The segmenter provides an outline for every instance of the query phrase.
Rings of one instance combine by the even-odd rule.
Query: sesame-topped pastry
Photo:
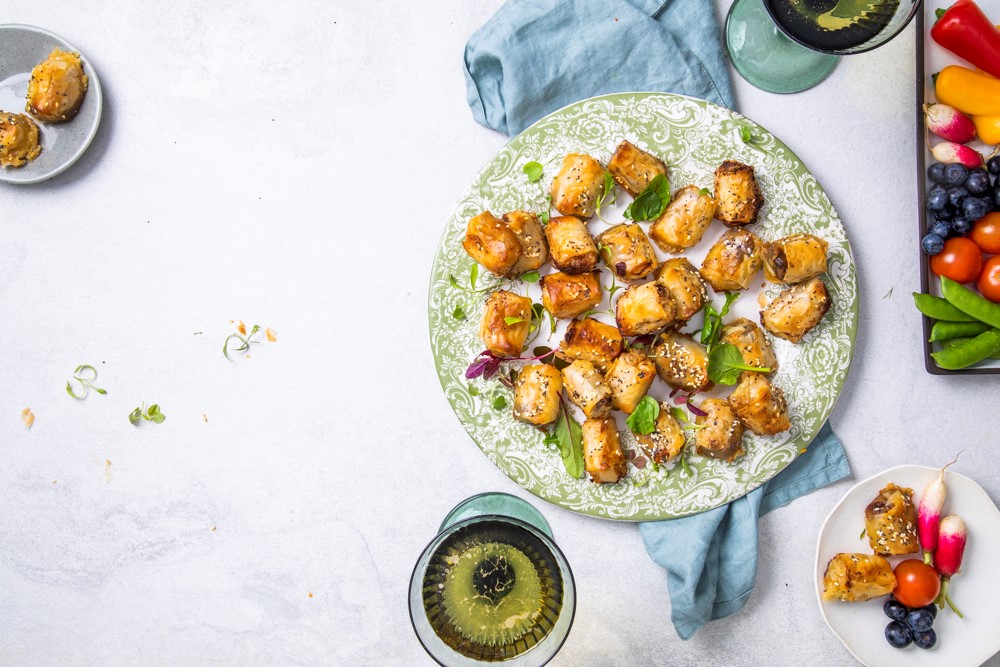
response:
[[[6,112],[0,112],[0,167],[19,167],[35,159],[42,152],[39,143],[39,130],[37,124],[31,119],[25,115]]]
[[[621,223],[606,230],[595,238],[600,245],[601,258],[620,280],[633,281],[643,279],[652,273],[659,265],[653,248],[640,225],[633,223]]]
[[[509,228],[508,224],[487,210],[480,213],[469,220],[462,245],[471,258],[497,276],[503,276],[509,273],[522,256],[523,249],[516,233]]]
[[[703,401],[699,407],[706,415],[695,418],[700,427],[695,434],[696,450],[698,454],[731,462],[744,454],[744,448],[742,443],[745,427],[726,400],[710,398]]]
[[[598,271],[575,275],[559,272],[548,274],[539,278],[542,292],[542,305],[556,318],[573,318],[597,307],[604,298]]]
[[[656,275],[656,281],[668,289],[675,304],[675,317],[680,322],[685,322],[702,309],[707,296],[706,286],[700,274],[687,258],[683,257],[669,259],[662,264]]]
[[[596,419],[607,417],[611,414],[613,397],[611,388],[598,368],[590,361],[580,359],[573,362],[562,370],[563,385],[570,401],[581,408],[587,418]]]
[[[917,524],[916,509],[912,500],[913,491],[909,488],[899,487],[890,482],[865,509],[865,526],[871,548],[878,554],[885,556],[917,553],[920,549],[917,534]]]
[[[499,290],[490,295],[486,300],[479,331],[480,337],[489,352],[498,357],[515,357],[519,355],[530,332],[530,324],[532,317],[532,303],[530,298],[504,290]]]
[[[565,156],[561,169],[553,180],[551,191],[552,204],[562,215],[573,215],[588,218],[594,215],[597,201],[603,191],[605,170],[597,160],[586,154],[571,153]]]
[[[715,171],[715,198],[718,204],[714,216],[729,226],[740,226],[756,222],[758,214],[764,202],[764,198],[757,183],[753,167],[736,161],[726,160]]]
[[[619,145],[615,153],[608,164],[608,169],[615,181],[633,197],[638,196],[649,184],[656,175],[667,175],[667,167],[660,159],[624,140]]]
[[[763,241],[753,233],[743,229],[730,229],[722,235],[707,253],[700,272],[705,281],[717,292],[747,289],[762,265],[762,257]]]
[[[682,428],[671,412],[667,403],[663,403],[654,424],[654,431],[645,435],[637,434],[636,439],[642,451],[657,464],[663,464],[676,458],[681,452],[685,444],[685,436]]]
[[[585,318],[581,320],[573,320],[568,325],[563,342],[560,346],[560,351],[563,356],[571,360],[581,359],[593,362],[602,372],[607,370],[613,360],[621,354],[624,344],[624,340],[619,330],[615,327],[604,323],[592,318]]]
[[[616,423],[612,416],[598,419],[587,419],[581,426],[581,432],[584,455],[585,470],[589,473],[593,482],[598,483],[616,483],[625,475],[627,468],[627,460],[621,447]]]
[[[77,114],[81,106],[88,87],[88,78],[84,71],[79,53],[63,51],[56,47],[45,60],[34,67],[28,84],[26,110],[40,120],[50,123],[58,123],[72,120]]]
[[[896,578],[889,562],[883,556],[860,553],[838,553],[829,561],[824,576],[824,588],[822,596],[824,600],[836,600],[849,602],[864,601],[891,593],[896,585]]]
[[[525,364],[518,374],[514,389],[513,414],[515,419],[537,426],[549,424],[558,418],[561,406],[560,397],[563,385],[561,373],[552,364]]]
[[[552,264],[562,272],[573,275],[577,275],[593,271],[597,267],[598,257],[598,247],[591,236],[584,220],[576,216],[566,215],[551,218],[545,229]]]
[[[651,352],[659,375],[671,387],[690,392],[695,392],[705,389],[711,384],[707,370],[708,358],[706,348],[688,335],[670,329],[658,336]]]
[[[724,325],[721,331],[721,340],[737,347],[743,359],[743,363],[760,368],[769,368],[771,373],[777,370],[778,362],[769,342],[760,327],[752,321],[745,318],[739,318],[729,323]]]
[[[646,395],[656,376],[655,364],[643,353],[634,349],[623,352],[612,362],[606,374],[606,379],[611,389],[613,398],[613,407],[630,415],[642,399]]]
[[[827,271],[827,259],[828,241],[809,234],[793,234],[766,244],[762,254],[766,279],[772,282],[782,282],[788,284],[798,283]]]
[[[832,303],[824,283],[816,277],[795,285],[777,296],[760,313],[760,320],[766,330],[793,343],[797,343],[820,322]]]
[[[517,210],[503,214],[502,220],[517,238],[523,251],[507,275],[513,277],[540,268],[548,259],[548,249],[544,230],[536,214],[521,210]]]
[[[663,251],[674,253],[680,252],[699,243],[713,219],[717,206],[717,202],[708,191],[695,185],[689,185],[677,191],[666,208],[650,229],[650,237]]]

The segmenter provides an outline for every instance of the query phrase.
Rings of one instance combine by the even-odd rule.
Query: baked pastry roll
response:
[[[896,586],[896,578],[889,562],[883,556],[860,553],[838,553],[829,561],[823,578],[824,588],[822,596],[824,600],[834,600],[850,602],[863,601],[886,595],[892,592]]]
[[[730,226],[740,226],[756,222],[758,214],[765,201],[756,180],[753,167],[734,161],[726,160],[715,171],[715,198],[718,202],[715,217]]]
[[[600,272],[594,271],[577,275],[572,275],[561,272],[552,273],[541,277],[540,282],[543,306],[556,318],[573,318],[598,306],[604,298],[600,282]]]
[[[642,399],[646,395],[656,376],[656,367],[647,355],[637,350],[628,350],[619,355],[611,364],[606,374],[606,379],[612,393],[612,406],[630,415]]]
[[[627,140],[622,140],[608,164],[608,169],[615,181],[633,197],[638,196],[647,187],[654,177],[661,174],[666,175],[667,171],[666,165],[659,159],[647,152],[636,147]]]
[[[469,220],[466,235],[462,245],[471,258],[497,276],[505,276],[511,271],[522,254],[522,246],[517,236],[502,219],[496,217],[489,211],[485,211]]]
[[[637,285],[629,285],[619,297],[616,303],[616,320],[622,336],[636,336],[656,333],[673,323],[675,314],[675,305],[668,289],[658,282],[650,282]]]
[[[598,259],[598,249],[583,220],[574,216],[561,216],[550,219],[545,228],[551,261],[556,268],[568,274],[579,274],[593,271],[596,267]]]
[[[655,429],[652,433],[645,435],[636,435],[636,439],[642,451],[657,464],[663,464],[676,458],[681,452],[685,444],[685,436],[680,425],[673,416],[668,405],[663,402],[655,422]]]
[[[765,276],[768,281],[792,284],[826,273],[828,243],[823,239],[807,234],[796,234],[765,244],[762,255]]]
[[[627,466],[627,461],[621,447],[615,419],[609,417],[598,419],[587,419],[581,426],[585,468],[595,483],[616,483],[624,476]]]
[[[26,110],[40,120],[51,123],[65,122],[73,119],[77,114],[81,106],[88,87],[88,78],[84,71],[79,53],[65,51],[55,48],[45,60],[34,67],[28,84]]]
[[[561,372],[550,364],[538,364],[523,365],[516,379],[514,389],[513,414],[515,419],[537,426],[542,426],[553,422],[558,418],[561,406],[560,395],[563,385]]]
[[[519,355],[528,336],[532,317],[532,299],[504,290],[500,290],[491,294],[486,301],[479,332],[482,340],[489,351],[497,357],[515,357]],[[519,321],[508,324],[506,318],[514,318]]]
[[[712,195],[694,185],[689,185],[677,191],[664,211],[650,228],[650,238],[665,252],[676,253],[699,243],[716,213],[717,203]]]
[[[730,406],[743,423],[752,431],[759,435],[773,435],[789,429],[791,425],[788,415],[787,403],[782,390],[771,383],[765,375],[758,372],[746,371],[741,374],[736,388],[728,399]]]
[[[796,344],[814,327],[819,323],[832,304],[824,284],[819,278],[812,278],[805,282],[799,283],[778,295],[760,314],[761,323],[766,330]]]
[[[698,454],[731,462],[744,454],[742,440],[745,427],[726,400],[709,398],[704,400],[699,406],[708,416],[698,416],[695,421],[703,427],[696,430],[695,441]]]
[[[582,409],[587,418],[599,419],[610,415],[612,407],[612,391],[601,372],[591,361],[577,360],[562,370],[563,385],[570,401]]]
[[[656,274],[656,281],[668,289],[674,302],[675,310],[675,319],[680,322],[685,322],[702,308],[707,297],[706,287],[700,274],[686,257],[670,258],[662,264]]]
[[[597,200],[603,192],[604,182],[604,169],[597,160],[586,154],[571,153],[565,156],[562,166],[552,183],[551,190],[552,205],[562,214],[590,218],[595,212]]]
[[[760,327],[749,319],[739,318],[725,325],[720,332],[720,340],[733,345],[738,348],[746,365],[770,369],[771,373],[777,370],[778,363],[769,342]]]
[[[535,213],[518,210],[504,214],[502,220],[517,238],[521,246],[522,252],[508,274],[513,277],[540,268],[548,259],[548,250],[544,230]]]
[[[699,391],[708,387],[711,383],[708,377],[707,368],[708,358],[706,348],[688,335],[669,330],[658,336],[653,346],[652,354],[659,376],[671,387],[691,392]]]
[[[920,549],[917,533],[917,522],[916,509],[912,499],[913,493],[912,489],[888,483],[865,509],[865,525],[869,543],[874,552],[884,556],[917,553]]]
[[[39,143],[39,130],[37,125],[32,119],[25,115],[5,112],[0,112],[0,167],[19,167],[35,159],[42,152]]]
[[[640,280],[651,274],[659,266],[653,248],[639,224],[631,223],[621,223],[610,228],[597,236],[597,242],[604,247],[600,248],[601,258],[620,279],[628,281]]]
[[[747,289],[762,264],[761,252],[763,247],[761,239],[751,232],[743,229],[732,229],[725,232],[711,248],[705,258],[700,273],[716,292]]]
[[[621,354],[623,346],[623,337],[617,328],[592,318],[586,318],[582,320],[574,320],[569,323],[560,350],[562,355],[570,360],[583,359],[592,362],[603,371],[607,369],[613,360]]]

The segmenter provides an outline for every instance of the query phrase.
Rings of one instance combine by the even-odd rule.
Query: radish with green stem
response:
[[[932,558],[932,553],[938,546],[939,526],[947,489],[944,480],[944,474],[947,468],[956,462],[957,458],[941,468],[938,477],[931,482],[925,489],[918,507],[918,535],[920,544],[924,552],[924,562],[930,565]]]
[[[942,577],[942,584],[940,593],[937,599],[938,606],[943,608],[945,603],[961,618],[965,618],[951,600],[948,594],[949,580],[960,570],[967,541],[967,532],[965,522],[958,515],[950,515],[941,520],[940,524],[937,547],[933,555],[933,563],[935,568]]]

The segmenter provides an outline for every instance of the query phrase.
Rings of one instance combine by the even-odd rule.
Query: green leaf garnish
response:
[[[657,219],[669,203],[671,198],[669,182],[664,174],[657,174],[646,187],[625,210],[624,217],[637,222]]]
[[[137,407],[130,413],[128,418],[130,423],[134,426],[138,426],[142,420],[149,421],[158,424],[162,423],[166,419],[162,413],[158,404],[152,404],[147,408],[144,403],[141,407]]]
[[[477,263],[473,263],[470,268],[470,285],[472,289],[475,289],[478,277],[479,270],[479,266]]]
[[[746,126],[744,125],[740,127],[740,136],[742,141],[747,144],[751,143],[752,139],[751,130]]]
[[[859,540],[861,540],[865,537],[867,530],[866,528],[863,528],[859,536]]]
[[[550,219],[550,215],[548,211],[544,211],[539,214],[539,218],[542,224],[543,225],[547,225]]]
[[[543,173],[543,165],[537,162],[533,161],[524,165],[523,172],[531,183],[537,182],[541,177]]]
[[[492,403],[492,407],[496,410],[501,410],[507,407],[507,402],[505,396],[497,396]]]
[[[559,417],[550,430],[548,435],[543,441],[548,444],[557,444],[561,457],[568,474],[575,479],[583,477],[585,471],[583,458],[582,433],[580,425],[569,414],[564,404]]]
[[[660,411],[660,407],[657,401],[649,396],[644,396],[628,418],[626,420],[626,424],[632,432],[638,435],[646,435],[652,433],[655,429],[655,423]]]
[[[604,175],[604,179],[602,191],[596,202],[596,213],[599,219],[600,219],[608,224],[601,214],[601,209],[606,203],[610,205],[616,203],[617,199],[617,191],[616,184],[610,172],[605,170]],[[610,195],[610,200],[608,199]]]
[[[463,308],[459,304],[455,309],[452,314],[453,318],[460,321],[466,319],[467,316]]]
[[[510,326],[518,323],[522,323],[528,321],[524,319],[512,316],[505,316],[504,321],[505,325]]]
[[[525,282],[532,283],[538,282],[540,278],[540,273],[536,270],[537,271],[530,271],[525,273],[520,276],[521,280]]]
[[[87,364],[77,366],[74,370],[72,380],[66,382],[66,391],[72,397],[79,400],[85,398],[91,389],[102,395],[107,394],[106,390],[96,387],[93,383],[97,377],[97,370],[92,366]],[[72,383],[74,380],[81,388],[81,392],[78,394],[74,391]]]
[[[707,188],[701,188],[699,191],[699,196],[711,196],[712,194],[711,190]]]
[[[140,422],[142,414],[141,408],[137,407],[130,413],[128,418],[130,423],[137,427]]]
[[[729,343],[722,343],[712,347],[707,366],[707,373],[710,380],[717,384],[732,385],[738,381],[740,375],[743,371],[764,372],[770,372],[771,369],[753,366],[745,364],[742,355],[737,347]]]
[[[708,352],[710,353],[715,344],[718,340],[721,333],[722,323],[722,318],[728,314],[731,306],[739,297],[739,292],[726,292],[726,300],[721,310],[716,311],[713,304],[710,300],[706,300],[704,307],[705,314],[704,323],[701,333],[701,343],[706,346]]]
[[[468,391],[469,395],[474,397],[479,395],[479,390],[475,387],[471,385],[468,385]]]
[[[239,346],[234,348],[234,352],[243,352],[248,351],[251,344],[259,343],[261,341],[253,340],[254,336],[260,331],[259,325],[255,324],[245,336],[238,332],[231,334],[225,339],[223,349],[224,356],[231,361],[228,351],[228,346],[233,339],[239,340]]]

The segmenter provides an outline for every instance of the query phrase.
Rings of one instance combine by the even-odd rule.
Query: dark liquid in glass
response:
[[[854,48],[871,40],[889,24],[898,9],[900,0],[765,0],[775,20],[785,32],[805,44],[824,51],[841,51]]]

